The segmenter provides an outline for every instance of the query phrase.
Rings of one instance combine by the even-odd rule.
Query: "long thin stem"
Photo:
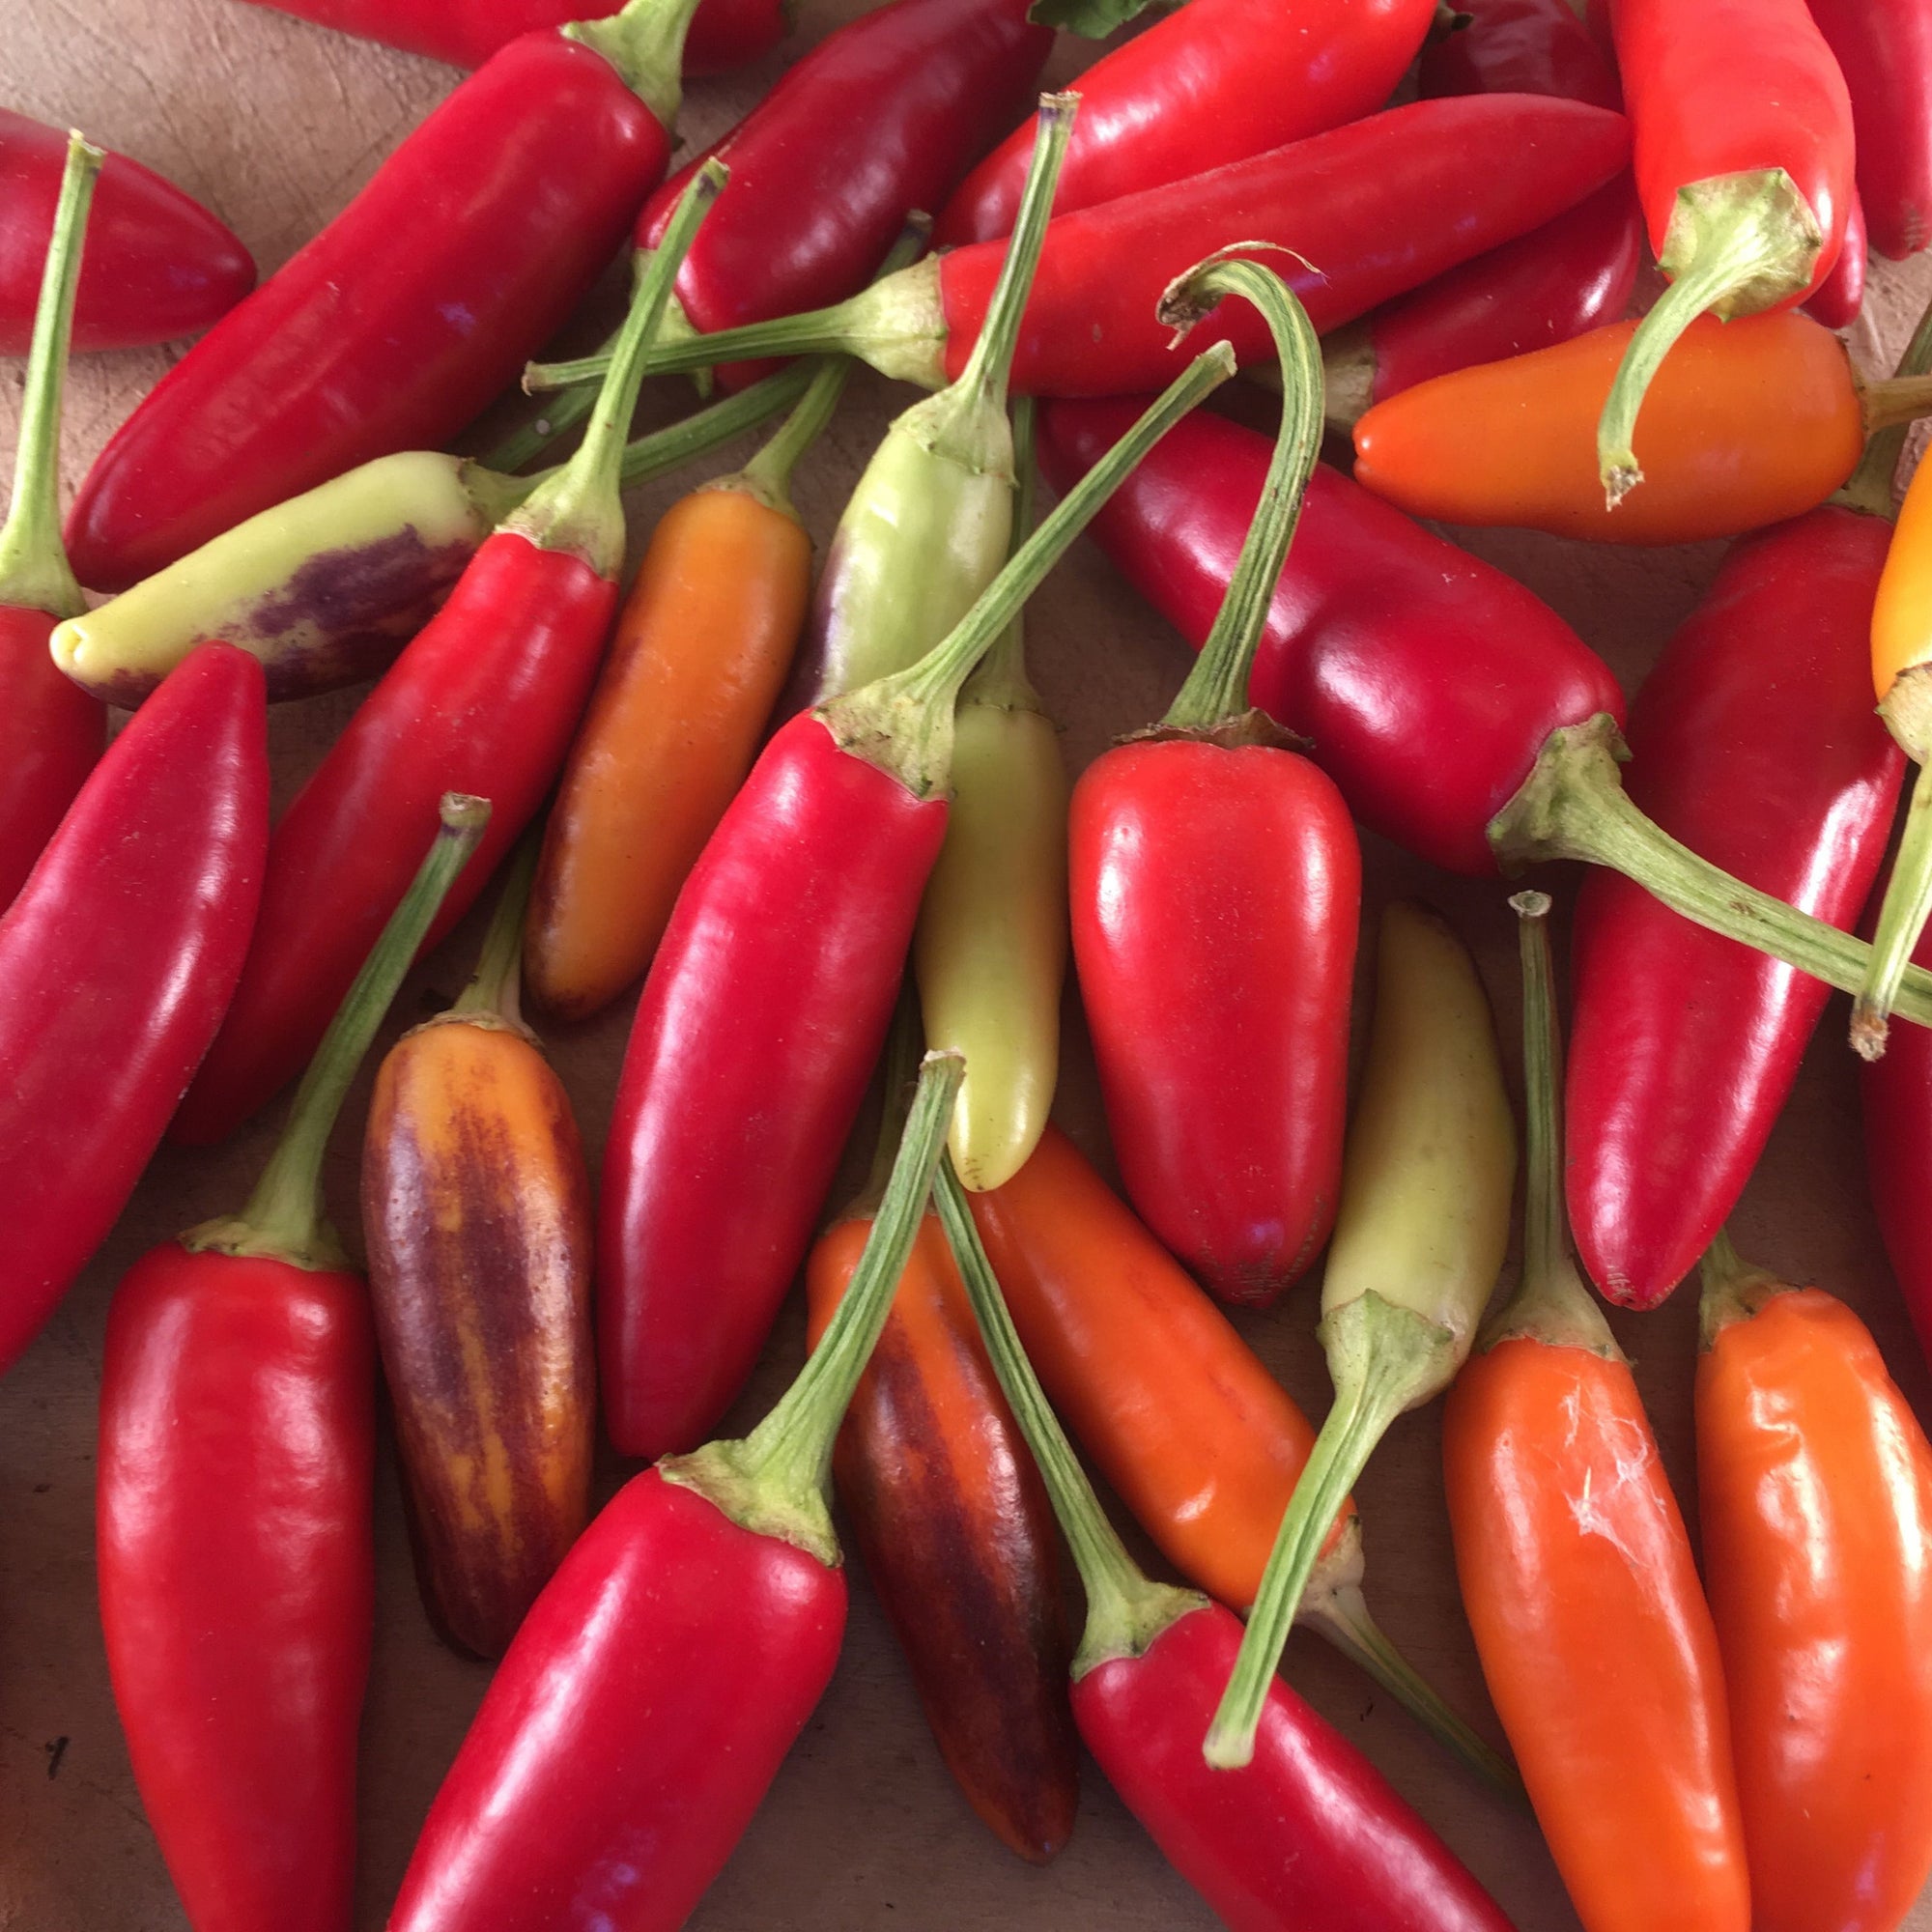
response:
[[[1556,1020],[1548,926],[1551,900],[1539,891],[1513,895],[1510,903],[1519,916],[1520,957],[1523,991],[1522,1034],[1524,1054],[1526,1186],[1523,1274],[1542,1279],[1562,1261],[1566,1247],[1559,1097],[1561,1042]]]
[[[1908,439],[1909,423],[1897,422],[1879,427],[1869,438],[1860,465],[1837,495],[1852,506],[1890,519],[1896,516],[1893,489],[1896,471]],[[1928,303],[1894,369],[1894,379],[1921,377],[1932,371],[1932,303]]]
[[[1903,976],[1932,910],[1932,763],[1920,762],[1917,769],[1902,834],[1883,900],[1862,982],[1855,994],[1850,1028],[1851,1042],[1862,1059],[1875,1060],[1883,1054],[1888,1035],[1888,1021]]]
[[[539,818],[526,831],[513,855],[480,953],[476,973],[449,1010],[453,1014],[495,1016],[513,1028],[521,1028],[520,975],[526,916],[543,838],[544,821]]]
[[[1025,611],[1021,605],[963,687],[960,701],[1031,709],[1038,709],[1038,699],[1026,671]],[[1009,556],[1015,555],[1035,529],[1037,485],[1036,400],[1028,395],[1015,399],[1011,411],[1016,490]]]

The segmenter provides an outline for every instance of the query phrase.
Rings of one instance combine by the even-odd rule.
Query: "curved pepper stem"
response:
[[[1699,1349],[1708,1351],[1724,1328],[1756,1316],[1773,1298],[1794,1291],[1794,1284],[1739,1257],[1725,1229],[1721,1227],[1700,1261]]]
[[[520,1009],[521,966],[526,917],[543,838],[544,820],[540,817],[526,831],[514,852],[479,956],[477,968],[467,987],[448,1010],[447,1016],[499,1022],[511,1031],[527,1034]]]
[[[350,1085],[448,892],[473,853],[491,818],[489,800],[452,792],[441,799],[439,830],[418,871],[350,987],[298,1090],[282,1136],[241,1214],[204,1223],[182,1237],[185,1248],[271,1258],[314,1271],[346,1267],[348,1260],[325,1213],[321,1180],[325,1150]]]
[[[71,132],[41,284],[22,397],[12,499],[4,528],[0,528],[0,607],[39,611],[62,620],[78,616],[88,608],[62,543],[58,497],[60,426],[73,316],[89,211],[104,153]]]
[[[1262,265],[1224,250],[1196,266],[1169,286],[1160,302],[1159,318],[1177,328],[1177,342],[1229,295],[1246,298],[1261,312],[1275,339],[1280,368],[1283,411],[1277,440],[1257,508],[1215,620],[1191,671],[1161,724],[1165,729],[1205,731],[1241,717],[1248,709],[1247,691],[1252,663],[1265,628],[1269,609],[1297,526],[1305,491],[1320,453],[1324,424],[1321,346],[1301,303],[1282,280]]]

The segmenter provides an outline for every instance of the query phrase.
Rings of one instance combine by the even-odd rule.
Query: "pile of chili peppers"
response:
[[[373,1651],[384,1429],[428,1626],[492,1673],[384,1918],[394,1932],[675,1932],[722,1872],[838,1666],[848,1598],[834,1495],[961,1800],[1009,1854],[1047,1865],[1077,1833],[1083,1747],[1177,1873],[1236,1932],[1506,1932],[1511,1921],[1439,1830],[1280,1674],[1291,1626],[1317,1630],[1492,1790],[1530,1807],[1583,1932],[1896,1932],[1932,1900],[1932,1443],[1874,1333],[1843,1300],[1740,1258],[1730,1238],[1790,1099],[1861,1081],[1871,1203],[1911,1322],[1932,1359],[1932,471],[1899,483],[1909,424],[1932,412],[1932,309],[1892,370],[1854,364],[1868,262],[1932,245],[1932,0],[1191,0],[1027,108],[1059,30],[1101,39],[1144,0],[887,0],[825,34],[673,176],[682,84],[775,54],[793,23],[777,0],[262,1],[469,71],[324,229],[266,280],[222,220],[140,165],[0,107],[0,354],[26,356],[0,574],[0,1368],[64,1350],[99,1360],[96,1571],[107,1673],[140,1800],[191,1932],[349,1932],[358,1908],[357,1743]],[[1439,1526],[1462,1604],[1417,1651],[1473,1650],[1492,1710],[1457,1710],[1375,1622],[1363,1579],[1387,1492],[1352,1493],[1385,1434],[1440,1425]],[[1454,538],[1485,525],[1543,532],[1553,582],[1604,554],[1726,540],[1634,692],[1537,592]],[[1048,696],[1119,679],[1105,616],[1028,602],[1084,532],[1196,654],[1169,653],[1165,710],[1069,772]],[[141,1188],[176,1191],[301,1076],[246,1204],[134,1259],[105,1308],[66,1300]],[[60,437],[70,357],[200,336],[99,449],[62,522]],[[270,800],[269,706],[363,685],[339,737]],[[825,440],[857,361],[918,390],[873,450]],[[633,529],[621,493],[779,418],[761,447]],[[473,978],[400,1030],[390,1005],[480,900]],[[632,275],[622,324],[596,354],[538,363],[611,264]],[[1267,1365],[1319,1340],[1335,1392],[1318,1427]],[[609,1119],[582,1071],[597,1013],[627,1037]],[[747,1434],[720,1437],[759,1366],[797,1378]],[[644,384],[676,412],[689,371],[719,391],[633,440]],[[1170,1577],[1144,1570],[1093,1491],[1078,1446]],[[836,524],[794,480],[842,462],[853,482]],[[1647,1315],[1697,1275],[1696,1349]],[[803,1279],[807,1359],[771,1338]],[[388,1023],[367,1104],[339,1119]]]

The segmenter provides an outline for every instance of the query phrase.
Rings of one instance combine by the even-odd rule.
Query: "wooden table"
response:
[[[96,1404],[105,1303],[118,1275],[149,1245],[240,1202],[274,1135],[278,1107],[218,1152],[162,1151],[107,1244],[0,1395],[0,1927],[26,1932],[171,1932],[185,1924],[145,1821],[109,1694],[94,1600],[92,1522]],[[952,1787],[923,1725],[904,1664],[863,1585],[838,1676],[735,1857],[691,1923],[704,1932],[1175,1932],[1214,1922],[1089,1766],[1074,1840],[1051,1868],[1027,1868],[991,1841]],[[226,0],[8,0],[0,26],[0,99],[148,161],[219,212],[270,270],[332,215],[453,81],[449,71]],[[1838,1000],[1829,1009],[1789,1107],[1732,1225],[1746,1253],[1841,1293],[1868,1320],[1921,1415],[1932,1391],[1881,1253],[1862,1180],[1854,1072]],[[364,1733],[359,1927],[380,1927],[425,1809],[487,1681],[486,1667],[451,1655],[430,1635],[412,1577],[392,1463],[380,1468],[378,1634]],[[1567,1932],[1577,1924],[1532,1824],[1464,1777],[1360,1677],[1313,1638],[1297,1634],[1288,1656],[1290,1677],[1436,1826],[1526,1932]],[[1076,771],[1112,737],[1163,710],[1186,657],[1174,636],[1082,544],[1040,593],[1028,622],[1036,668]],[[1389,1632],[1428,1675],[1494,1731],[1454,1582],[1440,1484],[1436,1410],[1400,1422],[1357,1491],[1368,1533],[1370,1595]],[[1712,577],[1721,547],[1625,554],[1519,535],[1476,532],[1468,544],[1548,598],[1633,686]],[[1479,951],[1513,1063],[1518,1016],[1514,927],[1500,886],[1452,880],[1367,837],[1367,918],[1393,895],[1422,894],[1445,909]],[[1611,1318],[1637,1369],[1679,1495],[1694,1517],[1690,1407],[1695,1293],[1686,1289],[1656,1315]],[[884,424],[908,395],[866,375],[798,481],[800,508],[821,543]],[[66,443],[70,486],[175,352],[154,350],[85,359],[70,385]],[[1328,1403],[1310,1282],[1242,1328],[1313,1415]],[[550,1043],[593,1149],[602,1144],[629,1006]],[[353,709],[353,692],[278,710],[271,728],[279,804]],[[1932,281],[1922,263],[1881,273],[1854,346],[1868,368],[1895,350]],[[385,1038],[454,995],[472,960],[481,923],[473,917],[405,988]],[[704,143],[739,117],[783,67],[783,53],[747,73],[691,88],[682,127]],[[1059,1111],[1091,1150],[1103,1151],[1092,1066],[1075,1023]],[[733,1427],[758,1416],[801,1359],[801,1316],[789,1306]],[[339,1222],[355,1230],[355,1155],[367,1080],[349,1103],[328,1174]],[[691,479],[669,478],[630,498],[639,536]],[[808,0],[801,45],[857,10],[854,0]],[[21,373],[0,368],[0,444],[11,450]],[[1070,77],[1086,53],[1065,41],[1049,72]],[[668,382],[646,404],[666,415],[683,405]],[[1932,1899],[1908,1923],[1932,1932]]]

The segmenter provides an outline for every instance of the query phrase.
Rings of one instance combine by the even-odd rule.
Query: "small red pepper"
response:
[[[438,449],[514,380],[523,360],[556,329],[611,258],[643,196],[664,175],[678,100],[674,56],[694,0],[636,0],[613,20],[521,37],[462,84],[392,154],[344,212],[174,366],[109,440],[80,488],[67,529],[77,577],[91,588],[120,591],[245,519],[371,459],[399,449]]]
[[[1567,0],[1461,0],[1431,35],[1418,67],[1420,97],[1523,93],[1577,99],[1621,112],[1624,102],[1615,66]]]
[[[1171,291],[1164,314],[1184,327],[1231,295],[1255,303],[1277,334],[1284,385],[1283,424],[1256,516],[1201,657],[1167,715],[1151,731],[1114,747],[1087,768],[1073,790],[1067,835],[1073,954],[1122,1179],[1140,1215],[1186,1266],[1225,1300],[1267,1306],[1311,1264],[1332,1228],[1341,1179],[1352,973],[1359,921],[1361,856],[1348,809],[1332,781],[1289,748],[1275,723],[1248,707],[1249,670],[1290,547],[1321,437],[1320,349],[1304,313],[1270,270],[1240,260],[1212,262]]]
[[[848,1592],[827,1503],[828,1471],[839,1420],[887,1317],[923,1211],[960,1069],[957,1056],[928,1055],[895,1167],[861,1264],[823,1339],[786,1394],[749,1436],[665,1460],[625,1485],[577,1543],[520,1628],[435,1799],[387,1925],[396,1932],[677,1932],[724,1865],[830,1680],[843,1637]]]
[[[17,1358],[120,1214],[222,1018],[247,952],[265,867],[269,808],[266,708],[260,664],[229,644],[202,644],[168,678],[102,755],[0,924],[0,1171],[9,1177],[10,1204],[0,1236],[0,1370]]]
[[[80,353],[145,346],[201,332],[246,296],[256,281],[255,265],[241,242],[213,215],[166,180],[123,156],[107,155],[101,169],[75,309],[72,347]],[[43,263],[60,194],[69,135],[0,106],[0,355],[24,355],[30,348]]]
[[[327,1224],[321,1198],[322,1159],[343,1098],[445,889],[470,854],[490,809],[481,799],[451,799],[416,880],[352,987],[292,1109],[282,1140],[240,1215],[209,1222],[145,1254],[123,1278],[110,1307],[102,1367],[97,1535],[101,1615],[112,1685],[142,1800],[190,1924],[210,1932],[343,1932],[354,1911],[356,1745],[374,1622],[375,1347],[366,1291]]]
[[[100,754],[105,737],[105,709],[65,676],[49,655],[48,639],[59,622],[84,612],[87,602],[72,575],[59,538],[58,481],[61,409],[75,295],[101,153],[71,136],[45,261],[32,349],[21,400],[13,495],[0,540],[0,912],[13,900]]]
[[[1893,1030],[1883,1057],[1862,1063],[1860,1070],[1865,1165],[1872,1202],[1888,1258],[1923,1353],[1932,1362],[1932,1029],[1913,1025]],[[1932,969],[1932,929],[1927,929],[1913,955],[1918,965]]]
[[[1856,179],[1872,244],[1891,259],[1901,260],[1924,248],[1932,239],[1932,98],[1922,80],[1932,69],[1932,8],[1923,0],[1809,0],[1809,11],[1838,65],[1850,96],[1856,133]]]
[[[196,1145],[220,1140],[278,1090],[311,1052],[369,946],[405,890],[441,793],[454,790],[491,797],[496,809],[476,860],[452,889],[431,932],[432,946],[457,922],[552,787],[588,696],[616,608],[625,532],[617,478],[647,341],[661,315],[680,250],[724,177],[714,163],[688,191],[683,230],[640,285],[588,433],[576,455],[486,539],[438,616],[407,645],[275,826],[258,930],[231,1010],[174,1123],[173,1139]]]

